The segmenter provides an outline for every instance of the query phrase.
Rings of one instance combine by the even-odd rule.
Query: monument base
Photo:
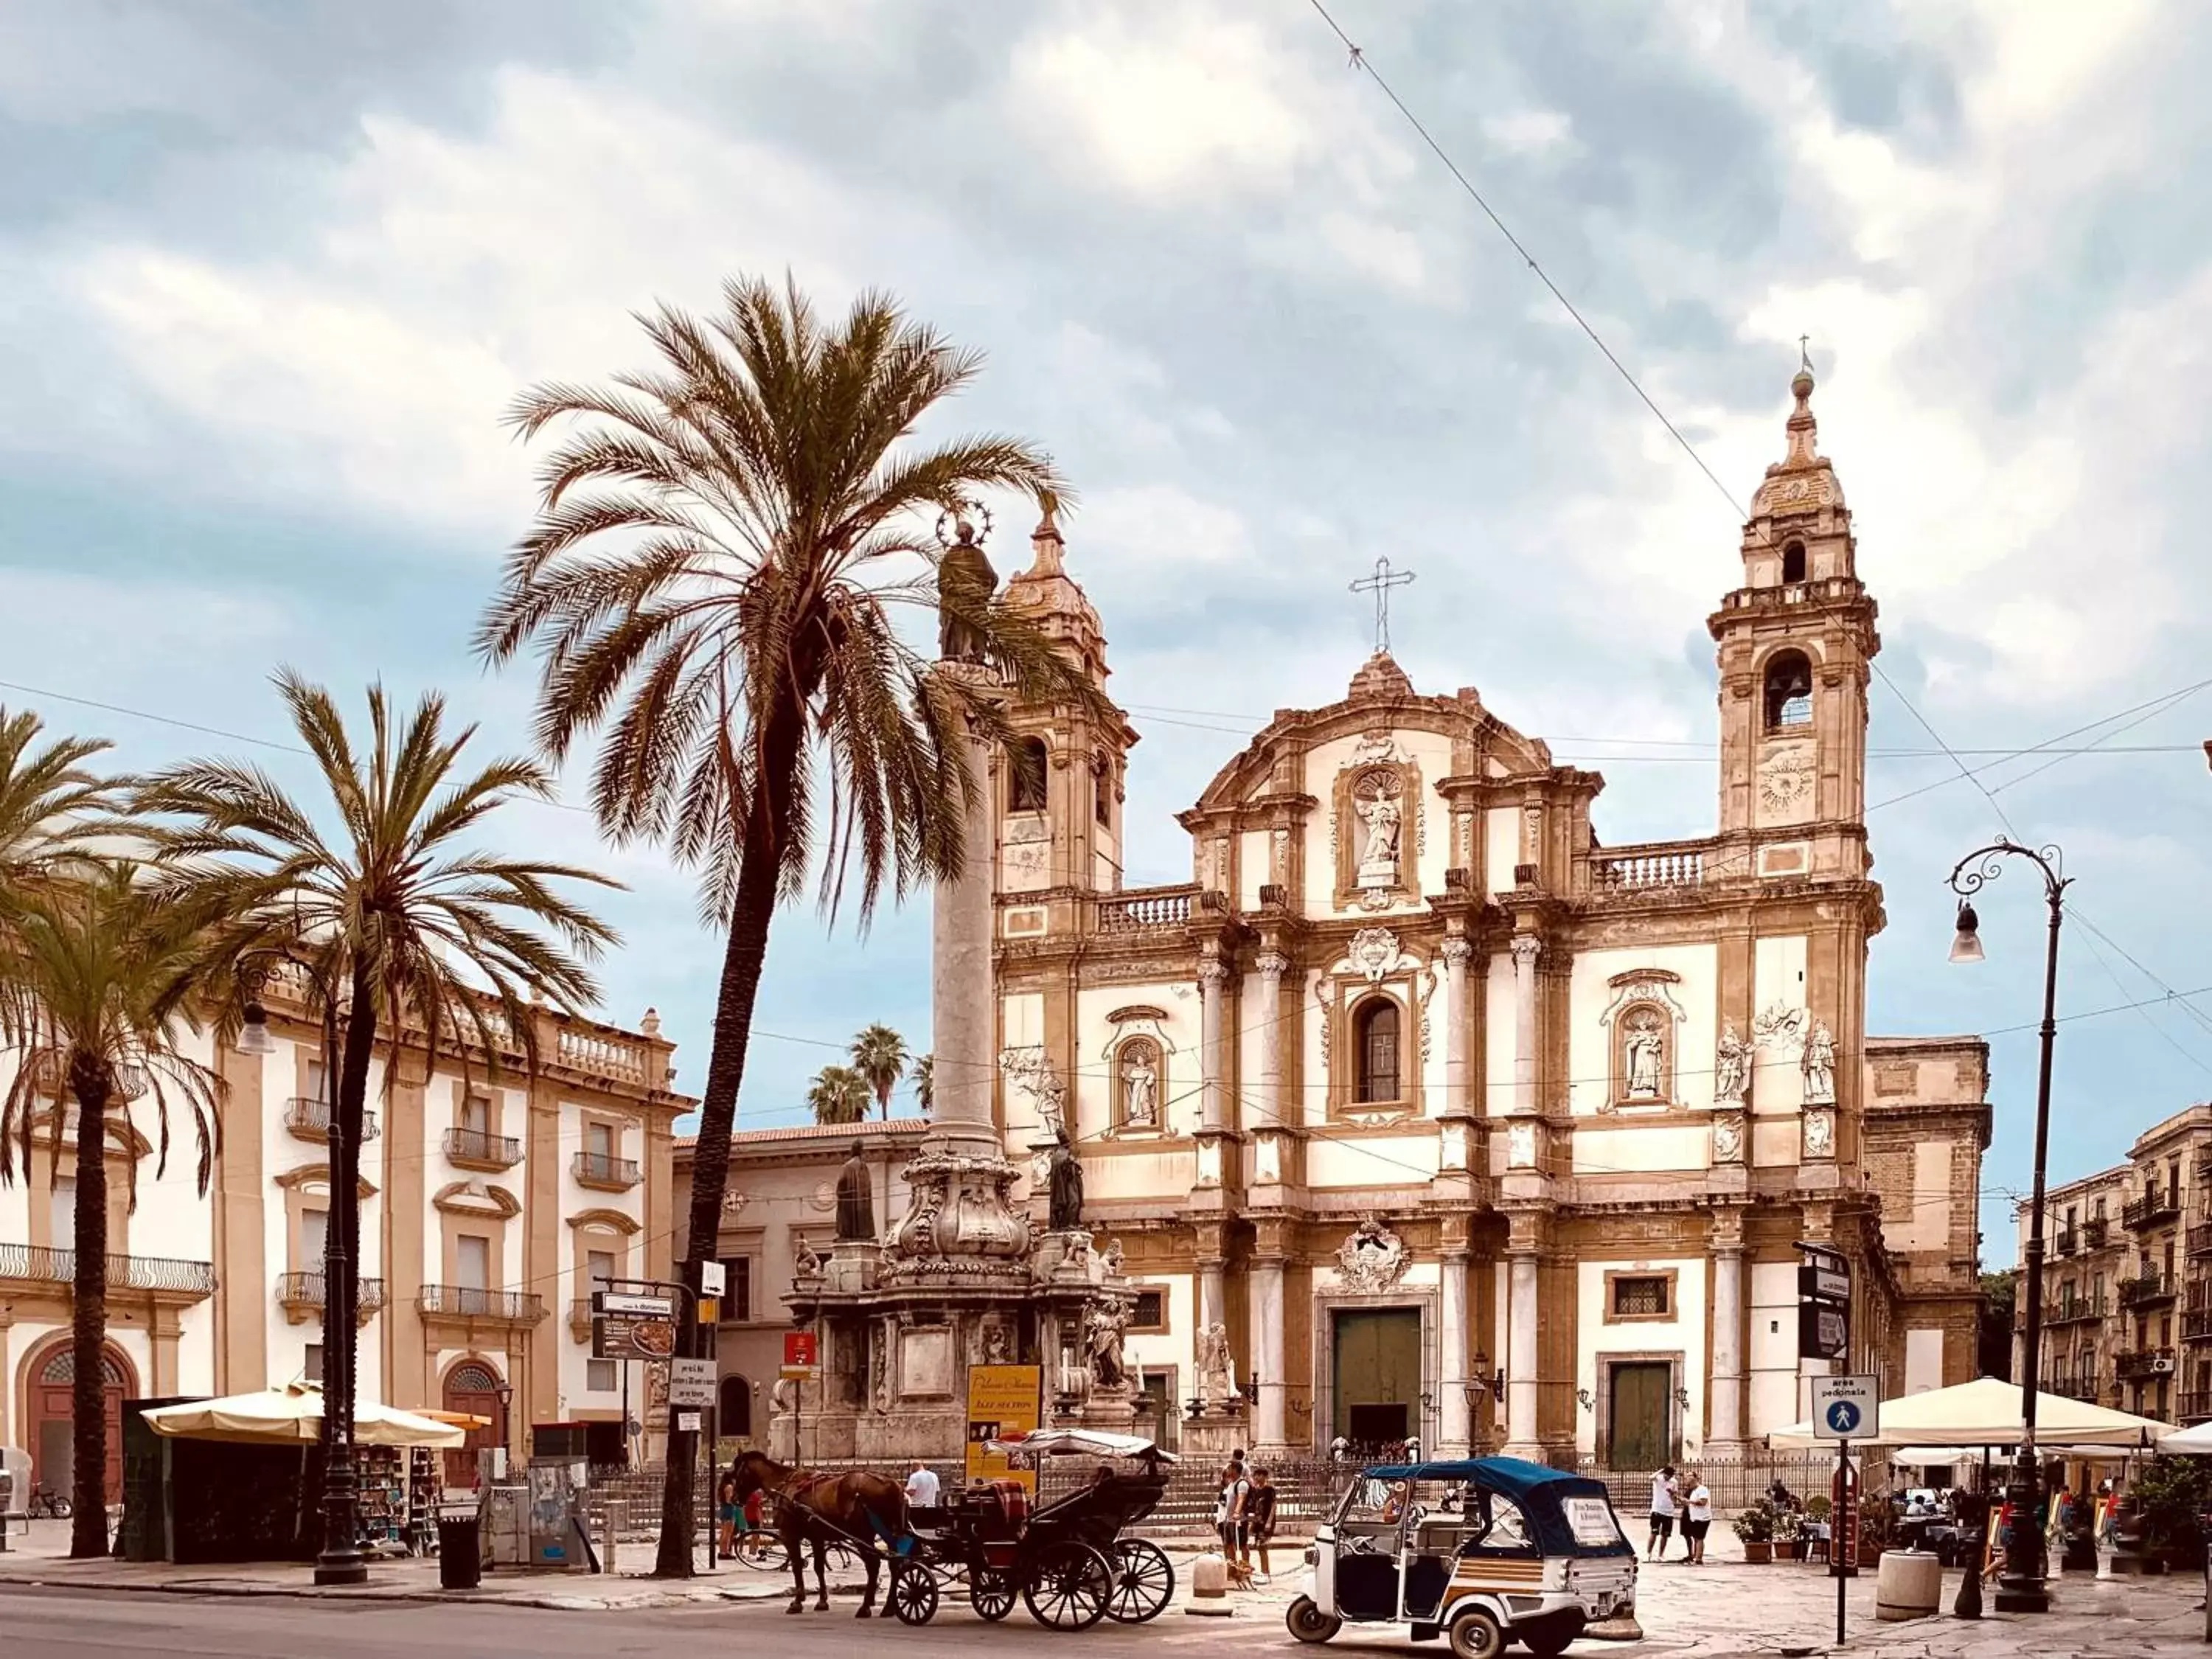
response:
[[[1186,1456],[1217,1459],[1224,1462],[1232,1451],[1243,1449],[1249,1453],[1253,1444],[1249,1403],[1239,1398],[1229,1401],[1205,1403],[1186,1418],[1182,1429],[1182,1446]]]

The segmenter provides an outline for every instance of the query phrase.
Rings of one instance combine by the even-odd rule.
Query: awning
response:
[[[1072,1427],[1012,1433],[988,1443],[992,1451],[1034,1456],[1056,1455],[1119,1456],[1158,1460],[1166,1463],[1179,1461],[1174,1455],[1162,1450],[1152,1441],[1140,1437],[1087,1428]]]
[[[2022,1437],[2021,1386],[1990,1376],[1967,1382],[1884,1401],[1879,1405],[1879,1433],[1851,1441],[1853,1445],[1966,1450],[2015,1446]],[[2039,1447],[2053,1451],[2073,1449],[2151,1449],[2175,1431],[2168,1425],[2064,1396],[2038,1394],[2036,1438]],[[1773,1449],[1820,1449],[1835,1443],[1815,1436],[1809,1419],[1771,1432],[1765,1437]]]
[[[320,1438],[324,1410],[322,1391],[316,1385],[296,1382],[258,1392],[155,1407],[141,1413],[143,1422],[164,1437],[252,1444],[309,1444]],[[460,1448],[467,1438],[463,1429],[367,1400],[356,1400],[354,1409],[354,1441],[363,1445]]]

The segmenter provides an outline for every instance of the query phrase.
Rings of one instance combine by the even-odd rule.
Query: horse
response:
[[[740,1454],[728,1471],[740,1504],[756,1490],[764,1492],[774,1504],[774,1526],[791,1560],[795,1589],[787,1613],[802,1613],[805,1600],[805,1574],[801,1547],[811,1543],[819,1593],[815,1611],[828,1610],[826,1549],[831,1542],[854,1546],[866,1565],[866,1593],[855,1617],[871,1618],[877,1595],[882,1558],[878,1541],[895,1547],[909,1534],[908,1513],[902,1485],[885,1476],[865,1471],[831,1474],[782,1465],[756,1450]]]

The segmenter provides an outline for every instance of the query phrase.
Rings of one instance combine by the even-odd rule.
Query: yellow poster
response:
[[[1020,1480],[1034,1496],[1037,1482],[1034,1469],[1010,1470],[1006,1456],[988,1450],[988,1442],[1008,1434],[1033,1431],[1038,1427],[1042,1368],[1036,1365],[980,1365],[969,1367],[967,1414],[966,1479],[970,1481],[1011,1478]]]

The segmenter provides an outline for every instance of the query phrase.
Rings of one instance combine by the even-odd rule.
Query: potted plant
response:
[[[1746,1563],[1754,1565],[1769,1564],[1772,1558],[1772,1547],[1776,1531],[1777,1510],[1771,1499],[1761,1498],[1753,1500],[1733,1516],[1730,1524],[1744,1547]]]
[[[1775,1522],[1774,1540],[1784,1559],[1801,1561],[1806,1559],[1808,1542],[1805,1516],[1794,1510],[1778,1512]]]

